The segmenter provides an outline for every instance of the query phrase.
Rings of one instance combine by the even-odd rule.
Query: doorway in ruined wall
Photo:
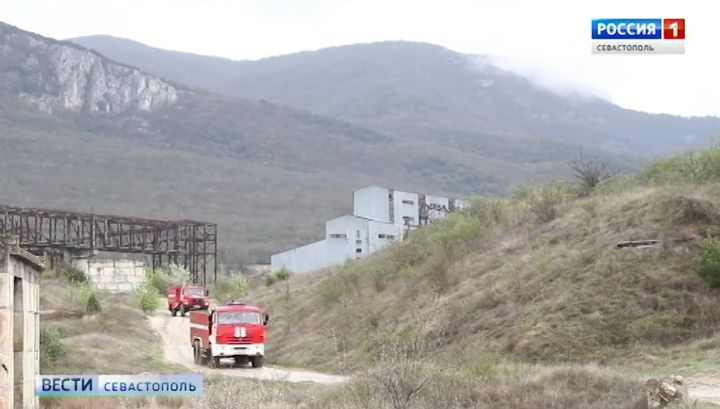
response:
[[[24,324],[23,281],[21,277],[14,277],[13,284],[13,295],[14,299],[13,303],[14,307],[13,316],[13,344],[14,358],[13,362],[14,384],[14,409],[22,409],[24,398],[23,394],[24,388],[23,357],[24,353],[24,335],[25,331]]]

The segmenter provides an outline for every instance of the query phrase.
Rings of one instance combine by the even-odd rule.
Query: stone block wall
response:
[[[93,286],[98,289],[114,292],[129,292],[142,285],[146,278],[145,262],[133,260],[101,260],[90,258],[73,259],[73,266],[84,272]]]
[[[35,378],[39,373],[39,279],[43,266],[40,259],[19,248],[15,239],[0,235],[0,409],[35,409],[39,407],[38,399],[35,395]]]

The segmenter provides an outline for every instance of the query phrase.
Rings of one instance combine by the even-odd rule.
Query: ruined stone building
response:
[[[0,236],[0,409],[35,409],[39,407],[38,400],[35,394],[35,378],[39,373],[39,284],[40,274],[43,269],[41,259],[19,248],[16,239],[11,236]]]

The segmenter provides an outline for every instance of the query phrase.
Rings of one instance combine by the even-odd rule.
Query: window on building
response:
[[[413,205],[415,204],[413,200],[402,200],[402,203],[408,205]]]
[[[362,240],[358,239],[357,241],[356,239],[356,244],[362,244]]]
[[[356,230],[356,237],[359,238],[360,238],[360,230],[358,230],[360,229]]]
[[[362,253],[362,249],[360,248],[356,248],[356,253]]]
[[[347,239],[347,235],[345,234],[329,234],[329,238],[340,238]]]

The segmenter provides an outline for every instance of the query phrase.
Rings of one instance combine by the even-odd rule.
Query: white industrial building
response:
[[[343,216],[327,221],[325,239],[276,254],[271,257],[271,267],[273,272],[284,268],[296,273],[303,273],[317,270],[340,264],[349,259],[360,258],[379,250],[393,242],[403,240],[406,230],[423,225],[440,218],[452,211],[467,206],[467,202],[459,199],[405,192],[377,186],[371,186],[354,191],[354,215]]]

